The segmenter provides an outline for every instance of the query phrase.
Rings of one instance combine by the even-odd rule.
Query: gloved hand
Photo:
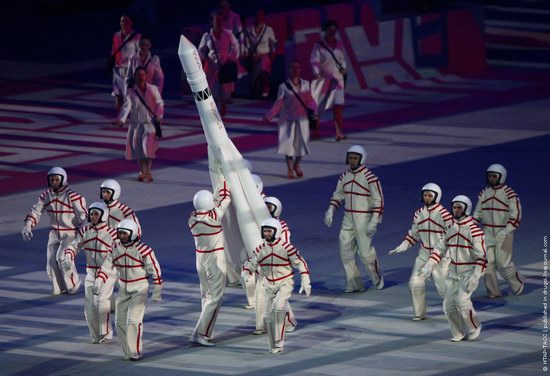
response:
[[[332,226],[333,220],[334,210],[335,210],[333,206],[329,206],[329,208],[326,212],[325,214],[324,221],[325,225],[330,228]]]
[[[301,293],[305,292],[307,298],[308,297],[311,295],[311,285],[301,285],[300,289],[299,290],[299,294],[303,294]]]
[[[407,251],[409,242],[405,241],[399,245],[399,246],[392,250],[387,254],[391,255],[401,253]]]
[[[94,287],[93,285],[92,291],[94,295],[99,295],[101,290],[102,284],[102,283],[101,279],[97,278],[96,279],[94,283]]]
[[[497,244],[503,243],[507,237],[508,237],[509,233],[506,229],[503,229],[497,234],[495,239]]]
[[[246,289],[246,284],[247,284],[250,277],[251,277],[248,272],[244,271],[241,274],[240,278],[240,282],[244,289],[245,287]]]
[[[72,258],[68,255],[67,254],[63,257],[62,262],[62,268],[66,271],[70,271],[72,268],[73,262]]]
[[[474,291],[477,287],[481,276],[476,270],[469,278],[464,281],[463,286],[464,292],[465,290],[468,294]]]
[[[31,226],[27,223],[23,226],[22,233],[22,237],[24,241],[29,241],[32,239],[33,235],[31,228]]]
[[[158,284],[155,284],[153,288],[152,296],[151,297],[151,301],[156,302],[161,302],[162,300],[162,294],[161,296],[163,286]]]
[[[433,260],[428,260],[418,274],[418,277],[423,279],[425,280],[429,280],[431,276],[433,270],[434,264],[435,263],[431,261]]]
[[[377,222],[375,219],[373,219],[367,224],[366,235],[369,237],[373,237],[376,232],[378,223]]]

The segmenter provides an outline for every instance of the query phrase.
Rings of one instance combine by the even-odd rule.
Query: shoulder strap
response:
[[[134,87],[134,91],[141,102],[146,108],[150,114],[155,120],[156,116],[155,114],[147,104],[145,100],[142,96],[140,92],[139,93],[139,88],[135,89]]]
[[[297,92],[293,89],[292,85],[287,81],[286,83],[285,81],[285,86],[294,94],[301,104],[306,110],[306,112],[312,111],[304,102]]]
[[[344,68],[343,67],[342,64],[338,61],[332,50],[321,41],[318,41],[317,43],[329,52],[331,56],[340,69]]]
[[[208,36],[211,42],[212,46],[212,48],[216,56],[217,62],[219,64],[221,64],[217,50],[215,46],[214,41],[212,37],[211,32],[210,33],[209,31]]]
[[[124,40],[120,46],[118,48],[112,55],[113,57],[117,55],[126,44],[131,40],[132,40],[136,33],[135,31],[132,31]]]
[[[264,24],[264,28],[263,28],[262,32],[257,40],[255,45],[253,49],[251,51],[253,55],[256,52],[257,48],[263,37],[266,31],[268,25]]]

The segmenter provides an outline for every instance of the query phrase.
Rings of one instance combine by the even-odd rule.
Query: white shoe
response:
[[[125,361],[131,360],[130,359],[130,357],[128,356],[123,356],[121,359]]]
[[[524,287],[525,283],[523,282],[518,290],[513,292],[513,294],[517,296],[522,294]]]
[[[244,305],[244,308],[247,309],[253,309],[255,308],[254,305],[249,305],[248,304]]]
[[[379,290],[383,289],[384,287],[384,279],[382,278],[376,286],[376,289]]]
[[[189,337],[189,342],[194,344],[203,345],[201,346],[212,347],[216,345],[212,343],[207,340],[204,336],[198,335],[191,335],[190,339]]]
[[[296,328],[296,325],[287,325],[289,326],[285,326],[285,332],[287,333],[294,332]]]
[[[419,316],[415,316],[411,319],[414,321],[421,321],[427,319],[427,316],[423,315]]]
[[[252,333],[255,335],[261,335],[266,333],[266,330],[264,329],[257,329]]]
[[[463,340],[466,336],[467,335],[463,334],[459,336],[455,336],[451,338],[451,341],[454,342],[459,342]]]
[[[113,337],[106,337],[106,336],[102,338],[96,343],[102,344],[106,344],[111,342],[112,338]]]
[[[472,341],[477,339],[481,333],[482,325],[480,324],[473,332],[469,333],[468,337],[468,341]]]
[[[282,352],[285,350],[281,347],[276,347],[270,350],[270,354],[277,354]]]

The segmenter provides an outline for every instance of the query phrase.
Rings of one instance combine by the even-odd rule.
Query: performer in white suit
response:
[[[264,276],[262,287],[266,296],[265,307],[265,325],[269,340],[270,353],[274,354],[284,351],[285,318],[288,314],[286,307],[294,287],[293,268],[298,269],[301,277],[301,285],[299,293],[305,292],[308,297],[311,293],[311,284],[307,264],[298,251],[292,244],[284,242],[280,237],[282,230],[280,222],[274,218],[269,218],[263,222],[261,226],[264,242],[256,248],[250,260],[245,264],[241,275],[243,285],[254,275],[256,268],[260,267]]]
[[[223,179],[220,186],[215,187],[216,194],[215,198],[208,190],[202,190],[196,193],[193,199],[195,210],[189,218],[189,227],[194,238],[196,247],[196,267],[200,282],[201,296],[201,314],[189,341],[204,346],[215,346],[210,341],[221,306],[226,282],[226,263],[224,249],[224,239],[221,221],[230,202],[230,194],[226,183]]]
[[[86,199],[68,186],[67,172],[62,167],[54,167],[49,170],[47,175],[49,188],[40,195],[38,201],[32,208],[25,218],[22,233],[23,240],[28,241],[33,237],[32,230],[38,223],[43,213],[46,212],[50,219],[51,227],[47,247],[47,260],[46,269],[48,276],[52,282],[52,295],[57,295],[65,293],[74,294],[78,291],[81,282],[73,261],[70,269],[66,270],[61,267],[64,251],[75,238],[76,232],[85,222],[87,218]]]
[[[154,287],[151,298],[152,301],[161,301],[162,283],[161,269],[153,249],[139,240],[137,224],[131,220],[125,219],[120,222],[117,228],[118,241],[114,244],[112,251],[106,258],[97,275],[93,293],[101,295],[106,287],[108,278],[103,279],[113,267],[117,268],[119,279],[119,288],[116,303],[116,325],[118,338],[125,355],[122,359],[136,361],[142,359],[143,341],[143,320],[149,285],[148,280],[151,275]]]
[[[304,176],[300,166],[303,156],[311,154],[308,145],[310,134],[308,115],[308,110],[315,114],[317,113],[317,105],[312,96],[309,82],[300,78],[301,68],[299,61],[291,61],[289,69],[289,79],[279,86],[277,98],[272,107],[263,118],[265,122],[271,121],[275,116],[279,115],[278,126],[278,144],[277,153],[285,156],[287,168],[287,177],[291,179]]]
[[[164,103],[157,87],[146,83],[147,77],[146,70],[142,67],[138,67],[134,73],[135,84],[126,97],[118,118],[114,123],[120,127],[129,119],[129,125],[126,146],[126,160],[132,160],[137,159],[140,170],[138,177],[139,181],[149,182],[153,181],[151,170],[152,166],[152,161],[156,156],[156,151],[158,147],[157,137],[153,123],[155,121],[160,123],[164,115]]]
[[[346,160],[350,168],[343,173],[339,178],[336,189],[330,201],[329,207],[325,214],[324,222],[329,228],[332,224],[334,212],[341,206],[343,200],[345,204],[345,212],[339,236],[340,256],[346,276],[346,285],[345,292],[363,292],[365,288],[355,258],[356,252],[366,268],[373,284],[378,289],[383,289],[384,281],[375,249],[372,245],[372,239],[378,226],[381,222],[384,208],[384,202],[381,184],[377,176],[365,166],[367,153],[362,146],[354,145],[347,150]]]
[[[113,334],[110,315],[111,307],[110,301],[117,278],[116,270],[112,268],[108,270],[106,265],[103,270],[99,271],[106,257],[111,251],[116,238],[116,229],[109,227],[107,223],[108,207],[101,202],[95,202],[90,205],[88,219],[90,224],[83,227],[77,231],[75,239],[65,249],[62,265],[65,270],[70,271],[79,252],[83,250],[86,257],[85,302],[85,316],[93,344],[109,342],[112,338]],[[96,296],[93,291],[97,277],[105,281],[105,285]]]
[[[443,237],[447,228],[452,224],[452,216],[440,203],[442,192],[440,187],[434,183],[428,183],[422,187],[421,194],[421,200],[425,205],[417,210],[414,215],[412,225],[406,236],[404,241],[397,247],[388,253],[391,255],[406,251],[420,241],[420,248],[413,267],[409,282],[413,305],[413,320],[418,321],[426,318],[426,301],[425,280],[418,277],[418,273],[428,260],[434,247]],[[445,293],[445,281],[448,269],[449,259],[445,257],[433,270],[434,281],[439,295],[444,299]]]
[[[420,278],[427,278],[431,275],[434,268],[445,256],[449,257],[450,263],[446,283],[446,289],[443,308],[450,326],[453,342],[458,342],[464,339],[474,340],[479,337],[482,326],[471,301],[471,296],[477,287],[487,263],[483,231],[477,226],[475,221],[471,216],[472,204],[468,197],[459,194],[452,201],[454,222],[447,230],[444,236],[432,251],[428,261],[418,274]]]
[[[313,74],[312,88],[314,98],[319,107],[319,114],[333,107],[333,112],[336,134],[336,141],[344,140],[347,137],[342,133],[345,80],[347,67],[344,52],[344,47],[342,42],[336,38],[338,27],[338,23],[333,20],[328,20],[324,26],[325,35],[323,39],[315,43],[310,57],[310,61]]]
[[[523,292],[524,282],[512,260],[513,246],[513,233],[519,226],[523,215],[519,198],[515,191],[506,184],[507,172],[501,164],[493,164],[487,168],[487,180],[488,186],[480,192],[473,217],[482,223],[486,240],[487,252],[487,269],[484,275],[484,279],[487,290],[488,298],[496,298],[502,295],[497,279],[496,270],[506,280],[514,295],[519,295]]]
[[[140,224],[136,214],[130,207],[124,204],[119,201],[121,194],[121,186],[115,179],[108,179],[103,181],[100,187],[100,197],[108,208],[107,214],[107,222],[110,228],[116,229],[119,223],[124,219],[132,219],[138,226],[138,235],[141,239],[142,234]]]

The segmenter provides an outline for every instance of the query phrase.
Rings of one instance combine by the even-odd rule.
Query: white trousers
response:
[[[372,245],[372,238],[366,235],[367,226],[372,216],[370,215],[354,215],[346,212],[344,216],[339,236],[340,256],[342,264],[344,268],[346,279],[346,292],[361,291],[365,289],[359,270],[356,263],[356,253],[365,266],[374,286],[380,286],[383,282],[383,274],[378,262],[376,250]]]
[[[513,233],[506,237],[503,243],[487,247],[487,267],[484,276],[484,280],[487,290],[487,294],[494,297],[503,295],[502,294],[499,286],[496,271],[507,281],[513,293],[519,292],[524,282],[512,260],[513,246]]]
[[[46,269],[48,276],[52,282],[52,295],[58,295],[65,292],[69,294],[75,294],[78,290],[81,283],[80,276],[78,275],[74,261],[72,263],[70,271],[66,271],[62,266],[62,261],[65,255],[64,252],[67,247],[75,238],[74,232],[65,232],[59,237],[59,232],[52,230],[50,232],[47,247],[47,262]]]
[[[466,292],[463,285],[470,276],[470,274],[446,279],[446,291],[443,303],[443,309],[449,323],[453,338],[459,338],[473,332],[481,325],[476,312],[471,301],[471,296],[475,289],[471,293]]]
[[[117,335],[124,354],[128,357],[137,359],[141,358],[143,346],[142,340],[143,332],[143,320],[145,309],[145,305],[149,286],[147,281],[140,281],[127,284],[121,284],[128,286],[120,288],[118,294],[116,302],[116,320]]]
[[[211,337],[221,306],[226,283],[226,265],[225,254],[221,251],[205,254],[197,254],[196,267],[200,282],[201,296],[201,314],[194,330],[193,334],[197,334],[206,337]]]
[[[85,281],[85,317],[93,343],[98,343],[103,339],[112,339],[113,333],[111,321],[111,297],[113,293],[116,277],[116,273],[112,273],[102,288],[99,295],[94,295],[93,290],[95,279],[95,269],[88,269]]]
[[[256,330],[266,330],[265,325],[265,318],[266,314],[270,311],[266,311],[267,307],[266,303],[265,290],[263,287],[263,277],[262,280],[258,279],[261,282],[258,282],[255,291],[256,292],[255,299],[256,328]],[[293,331],[298,323],[292,309],[287,299],[287,301],[284,311],[286,312],[285,317],[285,327],[287,331]]]
[[[413,316],[419,318],[426,316],[426,283],[424,279],[418,277],[418,274],[429,258],[430,254],[428,250],[421,248],[415,261],[409,281],[409,287],[411,294],[413,306]],[[447,258],[443,258],[440,263],[435,266],[432,273],[432,277],[438,293],[441,298],[443,299],[445,295],[446,285],[446,280],[450,259]]]
[[[267,332],[270,348],[271,350],[275,347],[284,348],[285,322],[287,314],[286,308],[294,287],[293,280],[288,279],[288,281],[277,285],[272,285],[268,283],[264,283],[262,287],[265,297],[265,309],[264,324]]]

